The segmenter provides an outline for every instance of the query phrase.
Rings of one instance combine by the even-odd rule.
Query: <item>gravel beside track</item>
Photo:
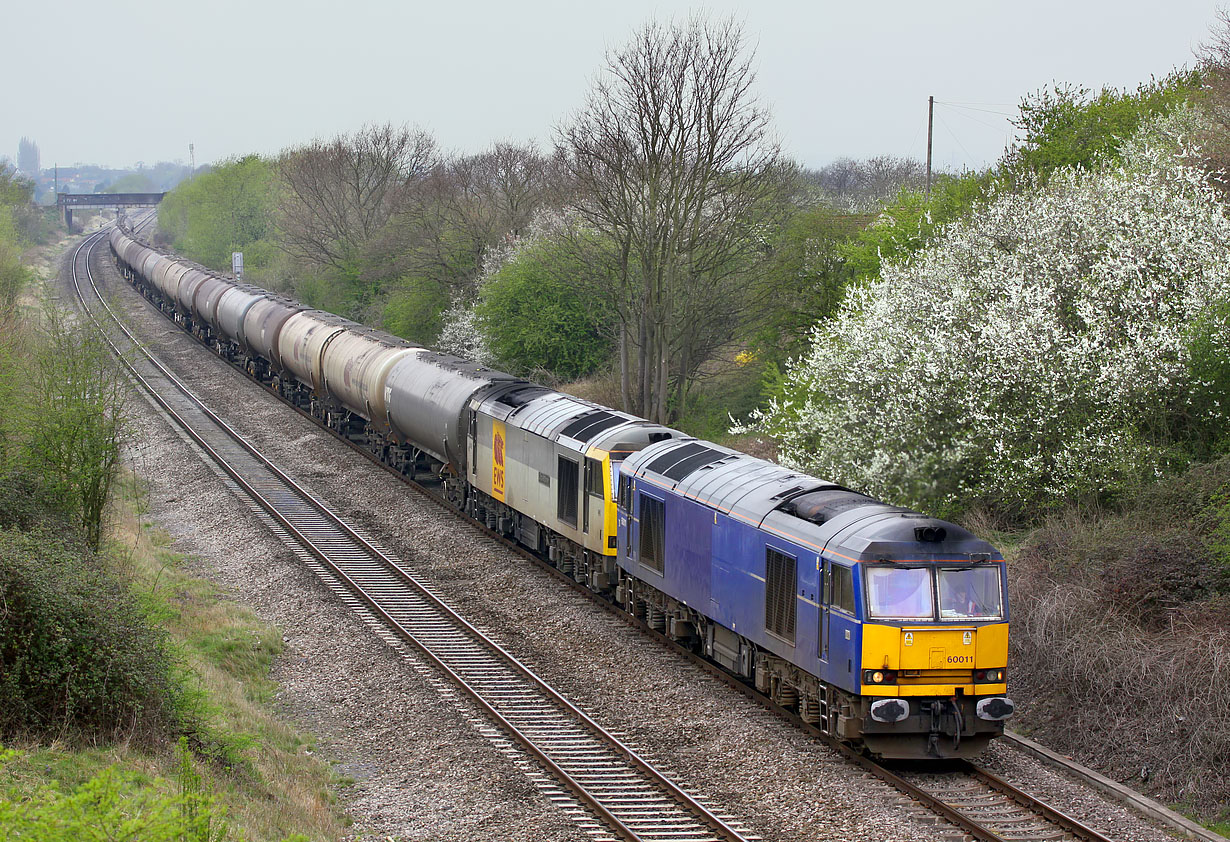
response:
[[[1112,800],[1053,766],[1040,760],[1033,755],[1004,741],[996,741],[976,761],[978,765],[1015,786],[1057,807],[1070,816],[1114,839],[1124,842],[1148,842],[1170,838],[1181,838],[1174,831],[1148,819]]]
[[[136,333],[208,403],[261,449],[356,525],[396,552],[459,610],[655,764],[766,839],[935,840],[961,837],[889,788],[707,674],[658,645],[340,444],[202,348],[136,295],[117,275],[104,248],[97,276]],[[279,705],[293,723],[318,737],[320,751],[357,783],[342,792],[347,807],[363,834],[407,839],[584,839],[574,823],[548,803],[525,775],[473,727],[470,713],[439,697],[431,683],[340,605],[143,400],[137,401],[129,460],[149,484],[151,516],[177,540],[173,548],[192,555],[199,570],[284,630],[288,648],[275,667]],[[1164,832],[1014,750],[997,746],[982,758],[990,770],[1051,799],[1056,807],[1127,842],[1162,839]]]

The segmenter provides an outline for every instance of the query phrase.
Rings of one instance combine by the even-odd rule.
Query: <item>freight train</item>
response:
[[[410,478],[437,482],[452,505],[517,542],[676,641],[709,657],[828,734],[884,758],[972,757],[998,735],[1014,706],[1007,696],[1008,610],[1004,559],[993,547],[959,527],[630,415],[427,348],[230,278],[160,251],[118,224],[109,239],[120,272],[168,316],[292,404]]]

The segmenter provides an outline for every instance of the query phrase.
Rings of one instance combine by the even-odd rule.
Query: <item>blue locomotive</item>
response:
[[[1004,562],[999,552],[963,529],[711,443],[677,438],[651,445],[628,457],[620,468],[618,502],[618,601],[659,629],[694,646],[821,729],[884,757],[927,758],[974,755],[999,733],[1014,707],[1006,694],[1008,616]]]

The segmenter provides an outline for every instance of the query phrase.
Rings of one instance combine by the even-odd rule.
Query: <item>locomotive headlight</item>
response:
[[[890,684],[895,683],[896,676],[896,672],[891,670],[864,670],[863,675],[863,684]]]
[[[1006,670],[1002,669],[992,669],[988,670],[979,670],[975,672],[975,679],[977,682],[998,683],[1004,682],[1006,678]]]

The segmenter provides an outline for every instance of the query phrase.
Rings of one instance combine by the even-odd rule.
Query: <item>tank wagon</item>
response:
[[[884,757],[937,758],[974,755],[999,733],[1014,707],[1006,695],[1008,612],[1003,558],[993,547],[955,526],[638,418],[460,358],[425,348],[163,254],[118,225],[109,238],[118,267],[151,301],[237,366],[324,424],[409,477],[437,481],[451,504],[544,557],[563,571],[682,644],[704,654],[833,736]]]

